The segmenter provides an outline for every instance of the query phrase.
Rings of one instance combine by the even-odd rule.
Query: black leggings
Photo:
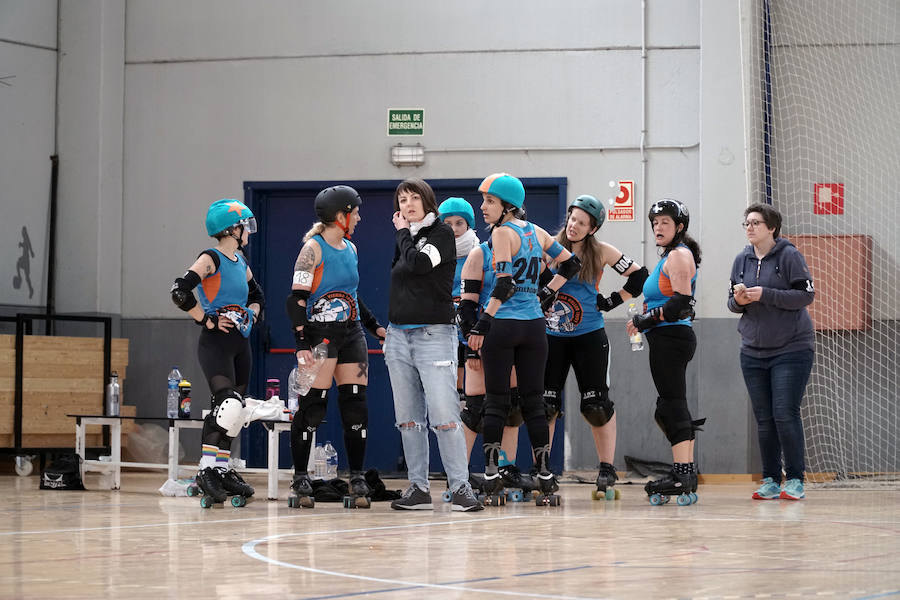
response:
[[[481,349],[486,391],[484,405],[483,434],[485,445],[500,443],[510,407],[509,393],[510,387],[509,381],[512,367],[516,367],[521,408],[533,449],[537,450],[549,447],[549,429],[543,404],[544,370],[548,351],[545,320],[541,318],[532,320],[495,319]],[[490,464],[492,458],[486,450],[486,463]]]
[[[549,349],[546,366],[544,388],[552,393],[546,395],[545,400],[556,407],[558,413],[562,414],[561,395],[570,367],[573,368],[580,393],[595,392],[594,396],[602,400],[608,399],[608,390],[609,343],[605,329],[601,329],[576,336],[547,336]]]
[[[686,397],[686,370],[695,353],[697,343],[693,328],[685,325],[656,326],[645,333],[649,346],[649,361],[653,380],[659,396],[657,400],[657,422],[664,414],[671,430],[665,432],[671,444],[695,439]]]
[[[201,331],[198,347],[198,359],[209,386],[210,391],[213,395],[226,389],[231,388],[241,394],[245,392],[248,385],[252,363],[252,355],[249,341],[236,328],[224,333],[218,329],[210,330],[205,328]],[[223,449],[230,449],[231,438],[225,435],[224,431],[215,424],[212,410],[205,420],[201,435],[202,443],[217,446]]]

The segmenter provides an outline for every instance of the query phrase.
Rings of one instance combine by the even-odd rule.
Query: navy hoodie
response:
[[[775,240],[775,246],[761,259],[757,259],[752,245],[748,245],[735,259],[733,264],[727,304],[730,311],[741,314],[738,329],[742,337],[741,352],[756,358],[766,358],[789,352],[814,350],[814,330],[812,321],[806,308],[814,300],[814,288],[805,259],[795,246],[785,239],[780,237]],[[741,282],[748,288],[762,285],[763,289],[760,301],[741,306],[734,299],[733,286]]]

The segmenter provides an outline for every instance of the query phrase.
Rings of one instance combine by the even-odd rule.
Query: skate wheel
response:
[[[513,502],[523,502],[524,498],[523,494],[520,490],[515,490],[509,493],[509,500]]]
[[[489,502],[487,503],[491,506],[505,506],[506,502],[506,495],[494,495],[489,497]]]
[[[614,488],[607,488],[605,495],[605,500],[608,501],[618,500],[620,496],[619,490]]]
[[[447,490],[443,492],[441,497],[443,502],[447,503],[451,502],[452,498],[452,493],[449,491],[451,490]]]
[[[288,507],[291,508],[299,508],[300,504],[299,506],[298,498],[289,495],[288,500]]]
[[[695,492],[691,492],[690,496],[691,496],[692,503],[697,503],[699,499],[697,494]]]
[[[367,509],[371,507],[371,505],[369,497],[356,497],[356,507],[362,509]]]
[[[19,477],[28,477],[33,471],[32,456],[22,455],[15,457],[15,471]]]
[[[559,506],[561,503],[561,497],[558,495],[554,494],[549,497],[549,505],[552,506]]]
[[[315,504],[314,498],[310,496],[305,496],[300,498],[300,506],[304,508],[314,508]]]
[[[350,496],[343,496],[343,507],[346,509],[351,509],[356,507],[355,501],[354,497]]]
[[[649,501],[651,505],[657,506],[665,503],[665,501],[661,495],[657,494],[653,494],[649,497]]]
[[[246,499],[242,496],[236,495],[231,497],[231,505],[236,508],[246,506]]]
[[[194,483],[187,486],[186,491],[187,496],[192,497],[199,495],[200,492],[199,487],[196,483]]]
[[[691,504],[692,500],[690,494],[682,494],[678,496],[676,501],[679,506],[686,506]]]
[[[211,508],[213,502],[211,498],[207,496],[202,496],[200,499],[200,504],[201,508],[207,509]]]
[[[601,497],[606,497],[600,495],[600,491],[596,489],[591,491],[591,496],[592,500],[596,501],[601,499]]]

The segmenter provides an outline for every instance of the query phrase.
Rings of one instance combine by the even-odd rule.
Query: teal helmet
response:
[[[439,216],[441,220],[451,216],[459,216],[464,218],[470,228],[474,228],[475,220],[474,211],[470,203],[464,199],[459,197],[451,197],[442,202],[438,208]]]
[[[206,228],[208,235],[214,236],[238,224],[244,226],[248,233],[254,233],[258,230],[256,220],[251,210],[243,203],[235,199],[221,199],[211,203],[206,216]]]
[[[525,190],[521,181],[515,177],[505,173],[495,173],[485,178],[480,185],[478,189],[479,192],[490,194],[515,207],[521,209],[524,203],[525,197]]]
[[[597,200],[594,196],[588,195],[579,195],[567,210],[571,211],[572,208],[579,208],[585,211],[594,219],[596,228],[600,228],[604,224],[606,217],[606,209],[601,202]]]

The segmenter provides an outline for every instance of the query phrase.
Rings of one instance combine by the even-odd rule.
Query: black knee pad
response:
[[[560,390],[545,389],[543,394],[544,408],[548,423],[553,423],[558,417],[562,416]]]
[[[518,427],[523,424],[524,420],[518,388],[517,387],[510,390],[510,407],[506,423],[506,427]]]
[[[306,395],[299,398],[299,407],[292,423],[292,430],[297,429],[299,433],[305,436],[308,433],[315,431],[325,418],[327,411],[327,389],[313,388]]]
[[[608,423],[614,414],[614,403],[608,398],[608,392],[602,392],[598,390],[588,390],[582,393],[580,408],[581,413],[585,419],[591,426],[600,427]]]
[[[502,423],[506,422],[509,412],[510,407],[509,394],[485,394],[484,401],[484,408],[483,412],[485,417],[490,417],[498,419]]]
[[[484,403],[485,396],[482,394],[480,395],[467,395],[465,407],[461,412],[461,420],[470,430],[476,433],[482,433],[482,426]]]
[[[658,397],[654,419],[669,441],[671,445],[694,439],[694,426],[685,398],[666,398]]]
[[[344,384],[338,386],[338,403],[344,430],[346,435],[363,438],[367,437],[368,414],[367,407],[367,386],[362,384]]]

